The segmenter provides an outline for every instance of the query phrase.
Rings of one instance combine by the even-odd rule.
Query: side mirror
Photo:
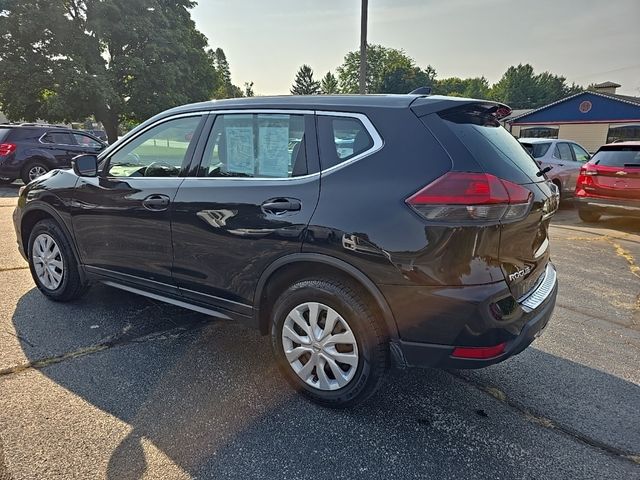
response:
[[[98,160],[96,155],[90,154],[85,154],[74,157],[71,162],[75,174],[81,177],[96,177],[98,172]]]

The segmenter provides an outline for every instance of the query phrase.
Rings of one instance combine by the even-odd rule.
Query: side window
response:
[[[571,149],[567,143],[558,143],[555,148],[554,155],[557,158],[566,161],[573,161],[573,157],[571,151]]]
[[[172,120],[162,123],[150,129],[127,144],[110,157],[106,174],[109,176],[120,177],[175,177],[179,175],[190,145],[201,120],[202,116],[192,116]]]
[[[207,142],[198,176],[211,177],[285,178],[299,176],[307,173],[305,138],[305,119],[303,115],[276,114],[225,114],[217,116]]]
[[[102,144],[96,140],[91,137],[87,135],[76,133],[72,133],[73,136],[77,145],[87,147],[91,147],[98,148],[102,146]]]
[[[576,144],[571,144],[571,146],[575,155],[575,157],[576,161],[581,162],[587,162],[590,158],[590,157],[589,153],[584,150],[583,148]]]
[[[318,117],[319,145],[322,167],[322,169],[326,169],[350,159],[368,150],[373,147],[374,143],[369,133],[360,120],[356,118],[324,116]]]
[[[42,139],[42,143],[52,144],[69,145],[73,145],[74,143],[73,139],[70,133],[62,132],[48,132]]]

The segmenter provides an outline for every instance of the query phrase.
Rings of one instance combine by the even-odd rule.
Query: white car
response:
[[[541,168],[551,167],[551,171],[547,172],[547,177],[558,186],[561,196],[565,198],[573,196],[575,191],[576,183],[581,166],[589,160],[591,156],[584,147],[573,141],[561,139],[537,138],[520,138],[519,141],[534,159],[540,164]]]

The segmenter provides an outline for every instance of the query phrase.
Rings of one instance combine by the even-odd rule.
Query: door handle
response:
[[[154,211],[162,211],[167,210],[170,203],[170,200],[168,196],[159,194],[155,194],[147,197],[143,200],[142,204],[147,210]]]
[[[265,213],[279,215],[289,212],[300,211],[301,209],[301,203],[298,199],[282,198],[278,198],[276,199],[268,200],[261,205],[262,209]]]

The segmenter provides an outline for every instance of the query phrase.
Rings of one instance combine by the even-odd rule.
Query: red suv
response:
[[[581,168],[576,187],[575,195],[579,208],[579,217],[586,222],[597,222],[602,215],[632,216],[640,219],[640,142],[623,142],[606,145],[600,148],[588,163]]]

